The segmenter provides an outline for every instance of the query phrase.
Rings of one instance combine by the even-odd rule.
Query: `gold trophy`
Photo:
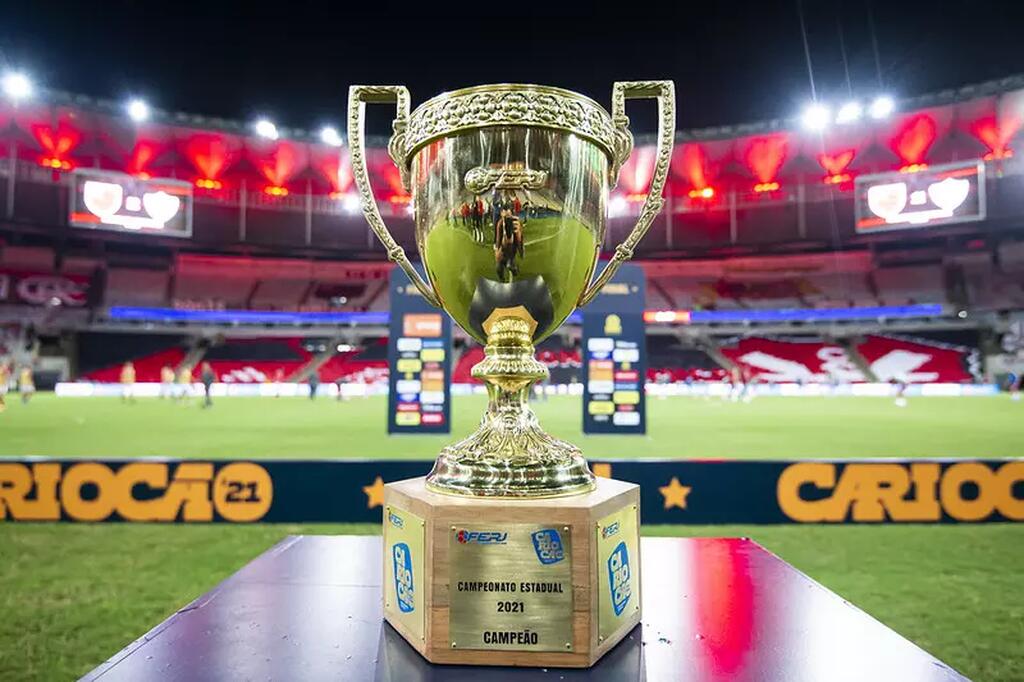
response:
[[[472,87],[439,95],[410,112],[408,89],[402,86],[351,86],[348,118],[350,157],[365,216],[389,255],[428,302],[445,310],[473,338],[485,346],[485,357],[471,372],[486,384],[489,402],[479,428],[467,438],[443,449],[428,476],[389,484],[385,490],[384,539],[384,613],[391,625],[428,660],[440,663],[587,667],[617,643],[640,619],[638,487],[593,475],[579,449],[544,432],[526,401],[534,383],[547,377],[548,369],[534,358],[534,345],[553,333],[577,307],[587,305],[631,255],[659,212],[675,138],[674,86],[670,80],[615,83],[611,116],[593,100],[568,90],[534,85],[506,84]],[[605,234],[607,197],[634,145],[624,104],[626,99],[657,98],[659,122],[656,160],[650,188],[634,228],[596,279],[593,275]],[[396,112],[388,150],[413,201],[417,246],[428,277],[425,281],[390,234],[375,203],[366,166],[364,123],[365,103],[395,104]]]

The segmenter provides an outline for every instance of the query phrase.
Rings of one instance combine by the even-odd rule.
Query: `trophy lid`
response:
[[[408,168],[415,154],[423,147],[437,139],[466,131],[490,127],[540,127],[576,134],[598,145],[607,155],[612,165],[618,165],[624,142],[609,113],[593,99],[566,89],[542,85],[506,83],[474,86],[443,93],[423,103],[412,112],[401,145],[404,164]]]

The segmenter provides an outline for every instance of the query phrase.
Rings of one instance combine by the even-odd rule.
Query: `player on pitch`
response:
[[[10,368],[7,362],[3,360],[0,360],[0,412],[3,412],[6,408],[6,404],[5,399],[9,389],[10,381]]]
[[[134,387],[136,380],[136,371],[133,363],[129,361],[123,364],[120,376],[120,381],[122,388],[122,402],[135,402]]]

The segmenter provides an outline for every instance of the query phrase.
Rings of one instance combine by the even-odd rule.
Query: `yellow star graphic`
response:
[[[381,476],[377,476],[372,484],[362,488],[367,497],[367,508],[370,509],[382,506],[384,498],[384,483]]]
[[[667,486],[658,487],[660,492],[664,498],[664,508],[669,509],[673,507],[677,507],[683,509],[687,509],[687,496],[691,491],[691,487],[682,485],[679,481],[677,477],[673,477]]]

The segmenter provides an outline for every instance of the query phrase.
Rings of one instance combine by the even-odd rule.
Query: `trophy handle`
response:
[[[632,258],[635,248],[645,235],[665,203],[663,195],[674,143],[675,127],[675,101],[674,82],[667,81],[642,81],[616,82],[613,87],[612,116],[618,142],[618,157],[611,167],[613,187],[621,166],[628,158],[632,150],[633,140],[629,128],[629,120],[625,113],[625,100],[630,99],[656,98],[658,102],[658,114],[659,128],[655,166],[649,191],[635,226],[627,238],[617,246],[613,257],[600,274],[580,296],[579,307],[587,305],[614,275],[622,264]]]
[[[409,116],[409,91],[403,86],[356,86],[349,87],[348,125],[350,160],[355,181],[360,194],[361,204],[365,216],[371,228],[386,249],[388,258],[402,269],[426,300],[435,307],[441,307],[441,302],[432,285],[425,280],[413,266],[402,247],[394,240],[383,220],[373,194],[366,165],[364,131],[366,103],[396,103],[396,114],[393,124],[393,133],[388,146],[389,154],[399,170],[403,186],[410,190],[408,172],[403,155],[404,139]]]

